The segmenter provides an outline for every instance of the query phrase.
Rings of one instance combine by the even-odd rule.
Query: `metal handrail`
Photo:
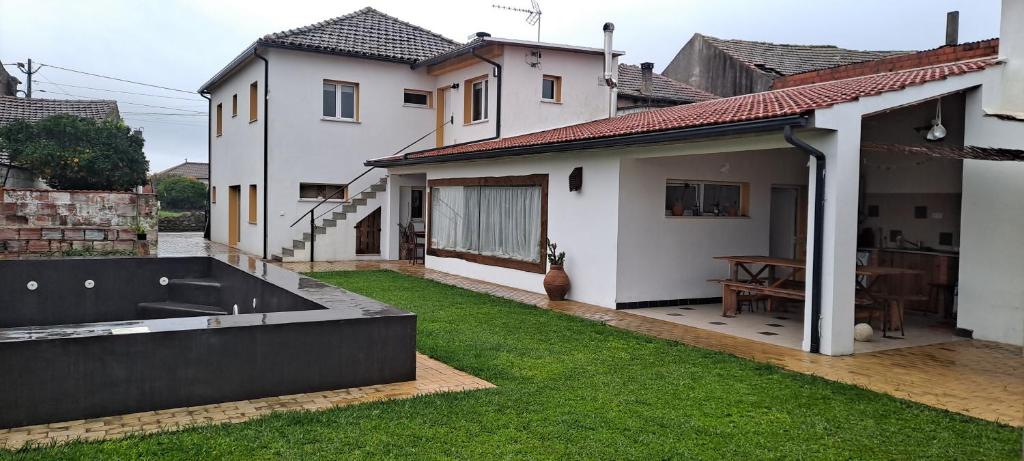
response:
[[[372,184],[355,195],[351,195],[349,199],[345,200],[319,215],[315,214],[316,209],[339,194],[348,190],[348,186],[353,184],[371,171],[377,168],[375,165],[367,169],[330,195],[322,199],[306,212],[296,219],[288,228],[292,228],[300,222],[307,216],[309,216],[310,230],[310,262],[313,262],[315,253],[316,228],[315,221],[319,218],[346,204],[351,204],[354,198],[372,188],[374,184]],[[453,114],[449,119],[429,132],[395,152],[391,156],[397,155],[436,132],[443,127],[454,122]]]

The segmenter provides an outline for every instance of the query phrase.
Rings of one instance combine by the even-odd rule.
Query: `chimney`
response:
[[[946,24],[946,37],[945,46],[953,46],[958,45],[958,35],[959,13],[958,11],[951,11],[947,13]]]
[[[999,56],[1004,63],[1002,67],[1002,86],[1000,106],[1000,111],[1024,115],[1024,71],[1024,27],[1020,27],[1024,22],[1024,1],[1016,0],[1002,0],[1001,5]]]
[[[606,22],[603,27],[604,37],[604,74],[603,76],[605,84],[609,87],[609,118],[615,117],[617,112],[617,104],[616,75],[617,67],[614,62],[612,43],[613,45],[613,39],[614,24],[610,22]]]
[[[640,64],[641,70],[641,74],[640,93],[646,96],[651,96],[653,93],[652,84],[653,86],[653,70],[654,64],[651,62],[645,62]]]

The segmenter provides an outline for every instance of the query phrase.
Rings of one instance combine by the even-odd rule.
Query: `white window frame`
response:
[[[487,121],[489,109],[488,105],[489,95],[489,79],[485,78],[472,82],[470,89],[471,93],[470,100],[471,104],[470,111],[470,123],[475,123]],[[482,104],[481,111],[481,118],[475,118],[475,109],[478,102],[475,89],[476,85],[481,85],[482,95],[480,104]]]
[[[321,118],[325,120],[351,122],[359,122],[360,95],[359,84],[355,82],[331,80],[324,79],[321,88],[320,109]],[[324,86],[332,84],[335,88],[335,116],[324,115],[323,101]],[[353,90],[353,117],[349,118],[340,116],[342,105],[342,87],[351,87]]]

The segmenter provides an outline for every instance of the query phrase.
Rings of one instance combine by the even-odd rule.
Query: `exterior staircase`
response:
[[[355,248],[355,224],[380,206],[387,190],[388,177],[386,176],[353,197],[340,203],[325,202],[317,208],[316,216],[322,215],[313,227],[313,231],[316,235],[315,242],[315,260],[322,261],[356,259]],[[310,249],[313,245],[313,237],[310,232],[308,219],[295,225],[294,229],[301,229],[301,239],[294,239],[291,246],[282,248],[278,253],[272,254],[271,259],[275,261],[291,262],[300,261],[310,261]]]

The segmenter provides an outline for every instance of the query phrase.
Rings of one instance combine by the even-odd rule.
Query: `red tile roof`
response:
[[[903,89],[908,87],[980,70],[995,64],[995,58],[981,59],[866,76],[708,101],[632,114],[495,140],[432,149],[409,153],[405,158],[445,161],[443,157],[458,154],[469,154],[631,135],[644,134],[798,115],[865,97]],[[372,160],[366,163],[381,166],[402,161],[403,154]]]

